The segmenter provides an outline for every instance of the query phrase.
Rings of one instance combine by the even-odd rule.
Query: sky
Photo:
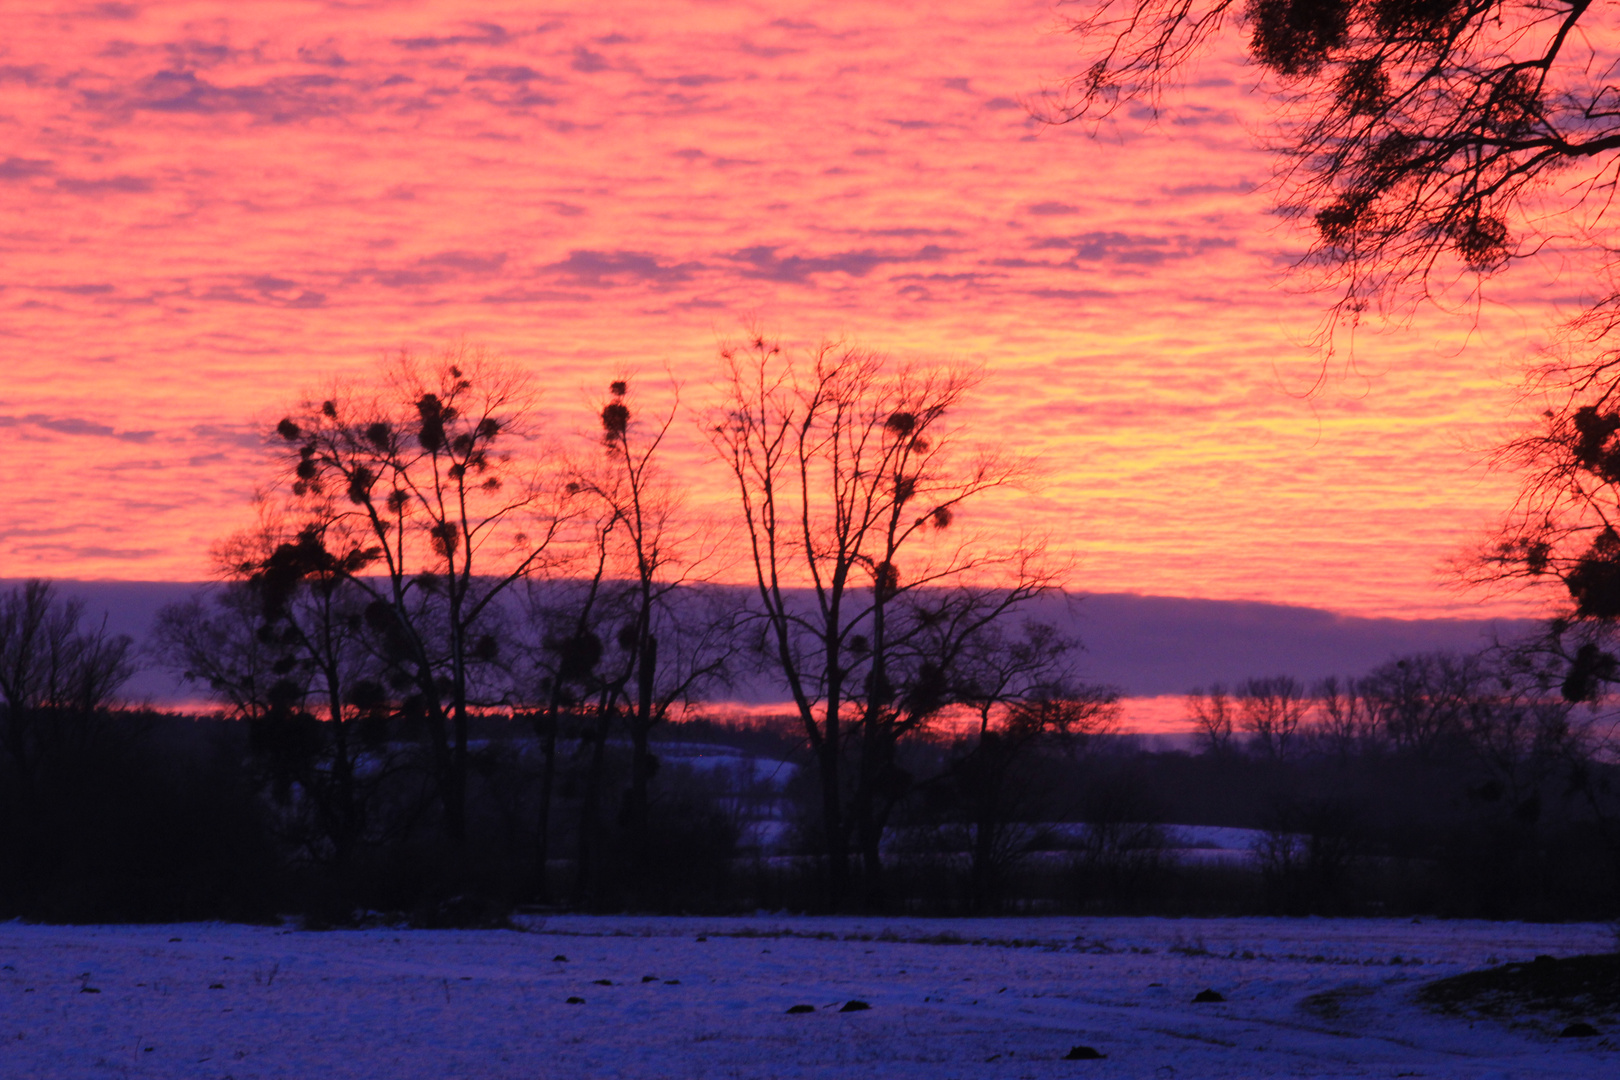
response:
[[[1073,589],[1306,605],[1361,617],[1516,616],[1539,611],[1540,598],[1457,592],[1442,567],[1481,539],[1513,495],[1513,478],[1486,469],[1484,454],[1521,415],[1514,379],[1562,309],[1544,268],[1517,273],[1471,307],[1464,282],[1439,307],[1343,336],[1331,362],[1309,344],[1327,302],[1287,272],[1304,239],[1273,212],[1272,162],[1259,147],[1268,107],[1224,42],[1156,118],[1136,110],[1100,128],[1046,125],[1030,115],[1077,65],[1078,49],[1052,2],[527,4],[274,2],[63,3],[20,0],[0,44],[0,452],[5,453],[0,577],[181,581],[208,578],[210,543],[251,521],[251,494],[272,476],[262,434],[302,392],[368,373],[386,351],[481,345],[536,373],[546,390],[545,427],[561,445],[587,430],[606,382],[625,373],[657,403],[678,383],[684,408],[671,458],[697,506],[720,511],[726,478],[696,432],[721,342],[756,324],[795,347],[838,336],[908,359],[981,365],[986,381],[959,417],[966,429],[1040,462],[1040,486],[987,501],[973,524],[1003,537],[1036,528],[1074,565]]]

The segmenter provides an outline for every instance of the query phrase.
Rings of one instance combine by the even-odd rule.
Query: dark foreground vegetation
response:
[[[554,728],[537,733],[532,709],[481,710],[470,718],[463,838],[450,834],[440,803],[431,734],[408,711],[379,709],[340,752],[338,725],[303,712],[269,709],[248,718],[184,716],[117,707],[112,696],[137,659],[127,640],[107,638],[45,584],[0,596],[4,753],[0,755],[0,916],[59,921],[266,919],[297,912],[313,927],[402,919],[424,927],[498,925],[518,905],[679,912],[829,909],[819,775],[796,717],[688,718],[660,725],[639,749],[618,717],[580,701],[557,709]],[[1262,679],[1189,697],[1199,736],[1173,750],[1105,729],[1051,726],[1010,708],[984,724],[958,710],[899,744],[877,871],[856,860],[844,909],[923,914],[1037,913],[1426,915],[1539,919],[1612,918],[1620,879],[1620,773],[1599,753],[1588,708],[1535,692],[1502,672],[1511,657],[1402,657],[1360,678],[1304,690],[1289,679]],[[1239,853],[1191,848],[1177,827],[1220,826],[1252,830]],[[638,827],[628,809],[639,753],[653,761],[646,820]],[[17,644],[32,616],[34,652]],[[858,767],[859,729],[846,745]]]

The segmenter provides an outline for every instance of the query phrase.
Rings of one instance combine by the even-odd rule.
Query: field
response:
[[[95,927],[0,924],[0,1077],[432,1077],[912,1077],[945,1078],[1148,1077],[1620,1077],[1620,1038],[1597,1037],[1558,1038],[1559,1022],[1527,1016],[1506,1022],[1434,1014],[1413,1002],[1417,989],[1429,980],[1490,964],[1609,950],[1614,938],[1607,926],[1396,920],[987,919],[970,921],[766,916],[729,918],[570,917],[526,918],[520,931],[410,931],[384,928],[320,933],[225,924]],[[1103,1058],[1069,1059],[1076,1046],[1092,1047]],[[1225,1001],[1193,1003],[1208,988]],[[851,1000],[871,1008],[840,1011]]]

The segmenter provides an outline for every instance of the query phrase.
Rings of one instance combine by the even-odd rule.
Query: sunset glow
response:
[[[751,321],[797,345],[840,335],[901,356],[982,364],[989,374],[966,425],[1042,462],[1044,483],[986,506],[976,523],[1005,533],[1036,529],[1077,562],[1074,589],[1302,603],[1360,615],[1527,614],[1531,602],[1448,590],[1440,565],[1475,541],[1512,498],[1513,479],[1486,471],[1482,453],[1516,417],[1514,376],[1567,302],[1526,268],[1477,309],[1458,295],[1385,332],[1346,334],[1328,367],[1309,343],[1325,303],[1285,274],[1302,241],[1271,209],[1270,164],[1256,137],[1268,113],[1244,71],[1212,58],[1159,120],[1124,115],[1099,130],[1043,125],[1029,114],[1073,69],[1075,50],[1051,2],[642,4],[602,5],[413,3],[30,3],[12,14],[0,53],[0,194],[3,217],[0,443],[7,461],[0,575],[188,581],[209,576],[208,545],[251,519],[250,495],[269,475],[262,434],[299,391],[367,370],[384,351],[481,344],[535,371],[559,445],[576,438],[607,381],[626,372],[655,400],[673,372],[690,407],[707,401],[718,342]],[[676,466],[700,508],[719,502],[728,479],[691,423],[681,423]]]

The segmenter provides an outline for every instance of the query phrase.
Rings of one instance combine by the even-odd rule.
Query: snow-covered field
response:
[[[1127,1077],[1620,1077],[1620,1039],[1557,1039],[1540,1030],[1433,1016],[1410,1003],[1421,982],[1489,963],[1607,950],[1615,941],[1607,926],[1353,920],[988,919],[956,920],[776,917],[724,918],[566,917],[526,919],[526,932],[373,930],[317,933],[230,925],[67,927],[0,924],[0,1077],[214,1077],[546,1078],[559,1077],[877,1077],[918,1078]],[[1102,1060],[1063,1060],[1076,1044],[1095,1047]],[[1224,1004],[1192,1004],[1205,987],[1221,992]],[[870,1003],[868,1011],[839,1012],[850,999]],[[814,1013],[787,1014],[792,1005],[814,1005]]]

